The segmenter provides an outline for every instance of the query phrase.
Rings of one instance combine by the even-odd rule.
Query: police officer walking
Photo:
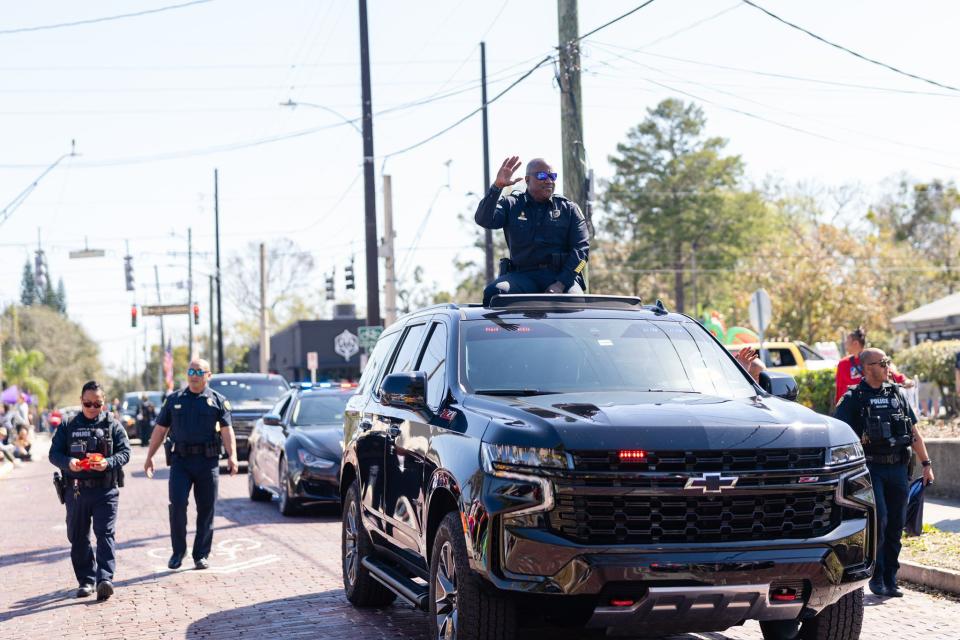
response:
[[[230,404],[225,397],[206,386],[211,375],[209,363],[202,359],[193,359],[187,371],[188,381],[187,387],[168,396],[157,418],[143,469],[150,478],[154,470],[152,459],[169,434],[170,441],[164,445],[167,450],[170,473],[168,489],[171,538],[173,553],[168,563],[169,569],[179,569],[186,552],[187,509],[189,493],[193,487],[197,511],[197,523],[192,555],[196,569],[208,569],[213,533],[212,529],[219,476],[219,460],[221,440],[226,451],[230,475],[235,475],[238,470],[234,432],[231,425]]]
[[[864,376],[859,384],[845,393],[837,407],[835,417],[849,424],[862,441],[873,485],[878,515],[877,555],[873,578],[868,585],[875,595],[902,597],[902,593],[897,587],[898,558],[901,548],[901,538],[905,520],[909,488],[908,467],[911,446],[922,464],[924,483],[933,482],[934,478],[931,462],[921,435],[914,427],[917,422],[916,414],[905,400],[898,385],[888,382],[888,372],[891,362],[882,350],[868,347],[859,354]]]
[[[71,545],[71,560],[79,586],[76,597],[87,597],[96,590],[98,600],[107,600],[114,592],[113,582],[115,570],[115,530],[118,508],[118,486],[122,486],[122,466],[129,462],[130,448],[125,430],[110,413],[104,411],[104,394],[101,385],[95,381],[88,381],[82,388],[81,399],[82,409],[70,422],[58,429],[52,440],[49,455],[49,461],[65,473],[58,491],[66,506],[67,535]],[[91,521],[96,539],[95,555],[89,540]]]
[[[484,289],[483,304],[487,307],[494,295],[514,293],[584,293],[582,271],[586,267],[589,253],[589,235],[585,219],[577,204],[555,193],[557,174],[545,160],[539,158],[529,161],[524,177],[512,177],[522,164],[516,155],[504,161],[493,184],[479,205],[475,215],[475,223],[487,229],[503,229],[510,254],[509,260],[501,260],[501,275]],[[522,179],[526,181],[526,192],[513,192],[510,196],[500,197],[504,188],[515,184]]]
[[[137,428],[142,447],[148,446],[152,431],[154,421],[156,417],[156,408],[150,400],[148,394],[144,393],[141,395],[137,419],[138,424]]]

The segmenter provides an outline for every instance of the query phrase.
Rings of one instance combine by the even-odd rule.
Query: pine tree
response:
[[[58,310],[59,308],[57,300],[57,296],[48,274],[48,277],[45,283],[44,291],[42,293],[42,303],[54,310]]]
[[[28,306],[34,304],[38,298],[32,265],[28,257],[24,267],[21,285],[21,304]]]
[[[66,315],[67,306],[66,299],[65,286],[62,277],[58,281],[56,292],[56,297],[57,309],[62,315]]]

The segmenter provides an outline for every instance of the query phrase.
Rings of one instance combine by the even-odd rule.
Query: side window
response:
[[[286,394],[277,402],[271,410],[270,413],[274,413],[282,417],[283,417],[284,413],[288,407],[293,396],[293,394]]]
[[[798,344],[797,346],[805,360],[824,360],[824,358],[819,354],[812,349],[802,344]]]
[[[447,353],[447,331],[445,325],[441,323],[435,323],[420,361],[415,370],[425,372],[427,376],[427,404],[434,411],[438,410],[446,391],[445,369]]]
[[[357,394],[365,394],[371,387],[373,381],[382,367],[384,361],[388,359],[398,336],[400,332],[395,332],[388,335],[384,335],[380,337],[367,361],[358,385]]]
[[[393,364],[390,368],[390,373],[410,371],[414,371],[418,354],[417,349],[424,334],[426,327],[425,323],[411,326],[407,328]]]

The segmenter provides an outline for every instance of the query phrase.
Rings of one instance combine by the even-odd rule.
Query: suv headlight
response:
[[[311,453],[301,448],[298,452],[298,456],[301,462],[306,466],[319,469],[326,469],[332,467],[336,464],[334,461],[326,459]]]
[[[571,467],[567,454],[552,449],[524,447],[489,443],[483,443],[481,450],[481,455],[484,472],[496,475],[497,471],[544,468],[553,469],[567,469]]]
[[[827,466],[839,465],[864,460],[864,451],[859,441],[848,444],[832,447],[827,449],[826,462]]]

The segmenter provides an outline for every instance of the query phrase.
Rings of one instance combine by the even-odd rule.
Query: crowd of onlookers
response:
[[[22,395],[18,401],[12,404],[3,403],[0,418],[0,464],[18,464],[22,461],[30,461],[32,457],[31,451],[33,444],[34,429],[31,408]]]

